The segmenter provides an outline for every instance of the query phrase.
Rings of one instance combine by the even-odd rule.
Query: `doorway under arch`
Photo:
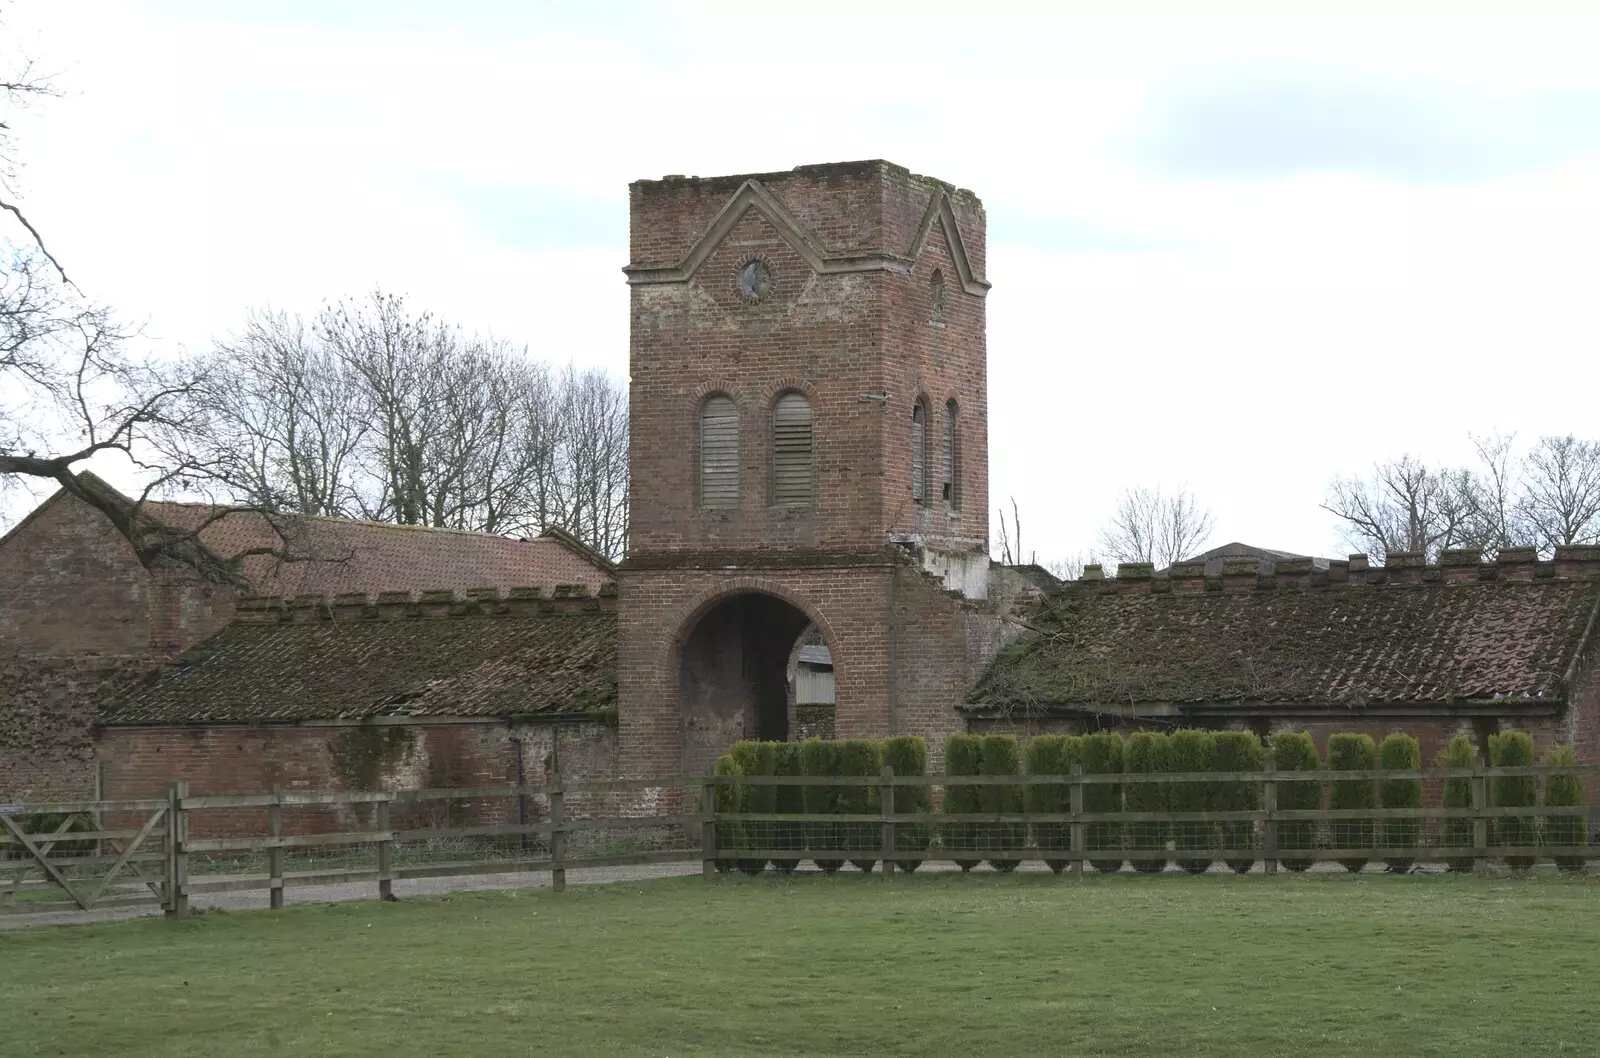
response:
[[[783,741],[792,739],[790,665],[798,639],[812,624],[811,618],[795,604],[773,595],[750,590],[722,598],[693,620],[681,639],[678,692],[685,774],[709,773],[717,758],[734,742],[744,738]]]

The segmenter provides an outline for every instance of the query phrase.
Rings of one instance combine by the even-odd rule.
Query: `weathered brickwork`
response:
[[[0,542],[0,654],[15,656],[146,655],[150,638],[151,579],[130,548],[114,531],[104,517],[87,505],[63,496],[41,506]]]
[[[97,787],[93,723],[97,703],[113,698],[147,671],[148,664],[144,658],[88,656],[72,658],[0,657],[0,802],[92,799]]]
[[[58,492],[0,539],[0,799],[86,799],[96,792],[94,720],[134,685],[235,619],[238,590],[232,585],[208,583],[177,567],[145,568],[105,516],[84,502]],[[246,560],[245,579],[268,588],[373,593],[421,588],[459,590],[540,585],[546,589],[608,594],[613,574],[611,564],[559,530],[527,542],[480,534],[313,518],[310,529],[324,542],[311,552],[327,560],[281,564],[266,558]],[[202,530],[202,539],[221,556],[282,543],[260,515],[246,512],[219,520]],[[200,505],[152,502],[146,513],[181,528],[194,528],[211,509]]]
[[[545,781],[555,746],[562,776],[567,780],[602,779],[616,775],[616,732],[601,723],[518,723],[493,721],[407,725],[110,727],[100,730],[98,748],[106,798],[115,800],[160,797],[169,781],[184,780],[193,795],[256,794],[277,788],[287,792],[482,787],[514,784],[520,751],[525,782]],[[455,801],[417,806],[395,816],[396,827],[469,824],[513,821],[517,804],[510,797],[476,801]],[[364,825],[369,808],[298,807],[285,812],[284,827],[291,834]],[[244,829],[264,832],[265,812],[253,810],[203,810],[192,816],[195,836]],[[545,799],[536,797],[529,810],[532,822],[543,818]]]
[[[635,775],[703,770],[738,737],[796,737],[817,727],[815,718],[791,716],[774,681],[773,640],[792,640],[808,621],[819,628],[833,657],[837,701],[831,727],[838,737],[878,737],[907,730],[941,737],[959,723],[955,710],[977,665],[968,656],[969,614],[916,566],[923,546],[981,557],[987,554],[987,400],[985,355],[984,213],[976,197],[884,162],[861,162],[749,176],[641,181],[631,187],[631,554],[619,576],[621,737],[625,767]],[[801,393],[812,407],[813,500],[801,508],[774,504],[773,407],[785,393]],[[738,501],[732,508],[704,509],[699,502],[700,407],[713,394],[730,397],[738,411]],[[928,487],[920,504],[913,495],[913,410],[922,404]],[[945,409],[955,415],[953,487],[945,497]],[[740,288],[741,269],[757,261],[767,284],[756,297]],[[764,596],[779,603],[741,607],[739,596]]]
[[[668,551],[808,549],[876,551],[891,532],[923,533],[981,551],[987,544],[987,401],[982,291],[967,292],[956,273],[942,219],[934,217],[916,260],[906,261],[932,201],[948,200],[968,255],[981,270],[985,215],[975,197],[880,161],[747,177],[636,182],[631,189],[634,253],[631,316],[631,556]],[[751,204],[683,282],[645,282],[644,270],[684,262],[702,244],[710,223],[748,180],[756,181],[826,252],[894,256],[899,267],[822,274],[794,247],[792,235]],[[805,394],[814,412],[815,502],[805,511],[771,505],[771,413],[778,396],[791,391]],[[717,392],[733,398],[740,415],[740,502],[734,510],[702,510],[697,503],[699,406]],[[958,407],[956,512],[935,496],[922,512],[911,502],[911,411],[920,397],[936,412],[929,431],[929,452],[937,456],[938,417],[949,400]],[[740,297],[740,265],[761,259],[772,275],[772,291],[753,304]],[[945,308],[933,308],[933,271],[944,274]]]

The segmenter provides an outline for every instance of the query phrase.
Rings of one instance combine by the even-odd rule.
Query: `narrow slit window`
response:
[[[911,432],[911,460],[912,494],[915,503],[920,505],[927,504],[926,411],[924,403],[920,400],[913,406]]]
[[[777,506],[808,507],[812,506],[814,487],[813,458],[813,416],[811,407],[805,397],[797,393],[789,393],[782,396],[774,406],[773,501]]]
[[[956,421],[957,415],[957,404],[952,399],[945,407],[942,444],[942,497],[945,504],[951,510],[958,509],[958,497],[956,489],[957,471]]]
[[[723,395],[716,395],[707,399],[702,406],[700,424],[700,505],[712,509],[731,509],[737,507],[739,486],[738,431],[737,409],[732,399]]]

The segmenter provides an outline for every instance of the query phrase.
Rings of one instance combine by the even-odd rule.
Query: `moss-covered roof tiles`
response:
[[[234,622],[183,656],[180,663],[101,712],[101,722],[107,725],[287,722],[328,719],[357,719],[377,715],[500,717],[533,714],[585,713],[607,709],[616,703],[616,614],[605,612],[562,612],[537,614],[480,613],[402,618]]]
[[[1048,599],[1020,640],[1003,651],[968,699],[975,707],[1004,708],[1251,703],[1362,706],[1492,700],[1563,701],[1565,674],[1600,602],[1600,582],[1550,579],[1543,581],[1334,585],[1296,590],[1165,592],[1069,591]]]

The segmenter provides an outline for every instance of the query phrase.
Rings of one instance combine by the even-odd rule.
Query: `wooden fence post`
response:
[[[896,802],[893,782],[894,770],[891,765],[884,765],[881,771],[880,796],[880,814],[883,818],[881,829],[882,851],[882,874],[887,879],[893,879],[895,868],[893,857],[895,845],[895,825],[888,817],[892,814]]]
[[[1265,770],[1268,774],[1264,784],[1262,801],[1264,813],[1262,832],[1264,873],[1270,875],[1278,873],[1278,850],[1275,817],[1277,810],[1277,783],[1275,777],[1275,762],[1269,750],[1265,760]]]
[[[267,850],[269,881],[269,905],[272,910],[280,910],[284,907],[283,851],[275,842],[282,837],[282,804],[280,787],[274,785],[271,790],[273,801],[268,808],[268,835],[273,842]]]
[[[1483,813],[1488,805],[1488,785],[1482,762],[1477,760],[1473,765],[1472,796],[1474,815],[1473,820],[1474,862],[1480,864],[1486,864],[1489,858],[1487,852],[1489,843],[1488,828],[1488,818]]]
[[[719,790],[716,782],[706,782],[703,788],[703,816],[701,837],[702,853],[702,876],[709,880],[715,876],[717,852],[716,847],[716,809]]]
[[[381,834],[377,850],[378,885],[380,901],[395,901],[392,890],[393,856],[393,842],[390,795],[386,794],[376,804],[375,822],[376,828]]]
[[[1070,869],[1072,874],[1082,877],[1086,842],[1085,825],[1080,819],[1083,812],[1084,790],[1082,781],[1083,769],[1081,764],[1073,764],[1071,771],[1073,779],[1069,789],[1069,806],[1073,819],[1070,825],[1070,844],[1072,856]]]
[[[550,843],[552,888],[556,892],[563,892],[566,885],[566,873],[564,865],[566,854],[566,833],[564,827],[564,797],[559,769],[552,754],[552,765],[550,773],[549,814],[551,829]]]
[[[180,780],[167,783],[168,809],[167,878],[168,882],[166,918],[176,920],[186,920],[188,916],[188,890],[187,809],[182,805],[187,793],[187,782]]]

